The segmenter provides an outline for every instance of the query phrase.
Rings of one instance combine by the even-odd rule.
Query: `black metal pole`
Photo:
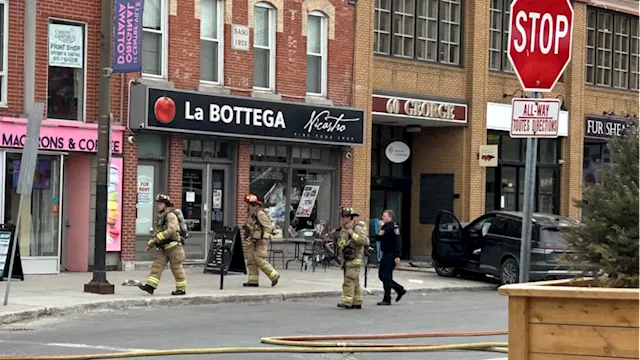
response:
[[[99,95],[99,104],[97,166],[96,193],[95,240],[93,279],[83,287],[85,292],[104,294],[114,294],[114,286],[106,280],[106,233],[108,184],[110,145],[110,132],[111,128],[110,107],[111,50],[112,0],[103,0],[101,11],[101,49]]]
[[[220,272],[220,290],[223,290],[224,282],[225,262],[225,257],[224,259],[225,254],[226,244],[225,245],[226,240],[226,236],[224,235],[223,234],[221,241],[221,251]]]

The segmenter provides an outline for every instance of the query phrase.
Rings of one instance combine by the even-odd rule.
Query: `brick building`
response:
[[[451,210],[460,221],[471,221],[488,210],[517,210],[522,208],[523,196],[525,142],[509,138],[511,99],[523,95],[506,55],[510,1],[419,0],[408,2],[372,0],[372,29],[359,28],[357,37],[368,37],[373,54],[370,76],[372,128],[366,137],[371,158],[365,171],[359,181],[370,182],[370,196],[364,196],[356,206],[370,210],[371,217],[379,216],[383,208],[394,209],[403,228],[403,255],[408,258],[430,257],[431,253],[431,235],[439,209]],[[544,98],[557,98],[563,101],[558,139],[539,141],[535,211],[560,214],[580,218],[580,210],[573,205],[573,200],[581,198],[583,181],[594,181],[593,164],[611,161],[602,139],[615,134],[638,116],[638,35],[638,2],[625,0],[596,1],[577,0],[572,2],[575,13],[571,62],[553,92],[544,94]],[[498,167],[479,166],[480,145],[498,144]],[[358,56],[371,56],[367,49],[358,49]],[[360,154],[363,163],[368,154]],[[389,157],[389,143],[394,150]]]
[[[509,1],[418,0],[414,2],[311,0],[297,1],[145,0],[142,41],[143,74],[113,75],[111,96],[113,121],[108,248],[108,267],[128,269],[151,258],[141,250],[149,237],[155,194],[166,191],[189,218],[192,236],[186,248],[188,261],[203,262],[213,232],[242,223],[245,216],[244,193],[254,192],[268,204],[281,238],[304,236],[318,219],[336,226],[338,205],[351,204],[368,223],[385,208],[393,208],[403,229],[403,256],[409,258],[430,257],[430,236],[438,209],[449,209],[462,221],[468,221],[491,209],[517,209],[522,205],[523,144],[508,138],[510,100],[521,88],[505,57]],[[14,222],[17,215],[16,183],[26,125],[28,86],[34,86],[34,100],[45,103],[38,172],[20,230],[20,249],[26,273],[54,273],[61,270],[84,271],[93,265],[100,11],[97,2],[37,0],[35,44],[25,43],[25,2],[0,0],[0,133],[0,220]],[[602,139],[616,134],[638,115],[638,3],[629,0],[575,1],[573,58],[563,77],[549,97],[563,100],[559,139],[540,142],[536,209],[580,218],[572,201],[581,197],[583,181],[597,181],[592,164],[611,161]],[[498,144],[498,167],[479,167],[480,145]],[[24,53],[35,45],[35,71],[25,71]]]
[[[321,219],[336,226],[339,206],[352,202],[352,147],[363,146],[364,113],[353,106],[359,88],[368,88],[353,81],[355,6],[349,2],[328,0],[283,1],[149,0],[144,2],[142,40],[142,74],[112,75],[111,107],[113,122],[107,245],[107,267],[129,269],[152,258],[143,249],[150,236],[156,194],[165,191],[184,212],[192,234],[186,246],[187,261],[203,262],[213,233],[243,223],[246,216],[245,193],[254,192],[268,205],[280,239],[302,236]],[[100,23],[100,3],[70,1],[63,7],[55,0],[37,1],[35,101],[46,102],[39,163],[45,179],[35,183],[30,209],[23,211],[20,246],[26,273],[54,273],[62,270],[85,271],[93,265],[97,120]],[[3,221],[15,221],[17,210],[16,180],[28,109],[23,109],[24,2],[0,0],[0,16],[3,41],[2,88],[0,114],[2,132],[15,132],[0,148],[2,191],[9,198],[1,205]]]

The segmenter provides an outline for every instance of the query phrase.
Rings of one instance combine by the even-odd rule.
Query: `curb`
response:
[[[275,303],[289,301],[305,300],[340,296],[342,291],[324,291],[262,294],[240,295],[189,295],[180,297],[162,296],[134,299],[126,299],[110,301],[99,301],[69,306],[43,307],[0,315],[0,332],[3,325],[34,320],[39,318],[53,316],[61,316],[96,310],[120,310],[144,307],[166,307],[202,305],[211,305],[225,303]],[[497,290],[497,286],[488,284],[477,286],[467,286],[436,288],[420,288],[407,290],[407,294],[420,294],[448,292]],[[383,290],[375,290],[363,291],[363,296],[383,295]]]

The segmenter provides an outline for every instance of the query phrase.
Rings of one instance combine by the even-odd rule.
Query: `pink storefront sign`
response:
[[[96,153],[97,149],[98,128],[97,124],[63,120],[42,120],[39,143],[41,150]],[[0,147],[22,148],[26,139],[27,119],[20,118],[0,117]],[[112,126],[111,145],[111,150],[113,154],[121,154],[123,149],[123,138],[124,126]]]

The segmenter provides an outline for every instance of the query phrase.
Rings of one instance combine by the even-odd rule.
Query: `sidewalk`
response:
[[[60,315],[97,309],[117,309],[155,305],[160,306],[210,304],[231,302],[281,301],[320,297],[334,296],[338,302],[341,291],[342,273],[339,269],[301,271],[295,268],[287,270],[277,269],[282,274],[279,284],[272,288],[266,276],[261,275],[261,288],[244,288],[241,284],[246,281],[246,274],[235,274],[224,277],[224,289],[220,290],[220,276],[215,274],[203,274],[201,268],[186,269],[189,295],[178,297],[168,295],[173,289],[173,280],[171,272],[166,269],[158,289],[154,295],[149,295],[134,287],[120,285],[128,279],[144,281],[148,275],[148,271],[121,272],[108,272],[107,277],[108,281],[115,285],[115,295],[98,295],[83,292],[84,284],[92,279],[92,273],[64,273],[56,275],[27,276],[24,282],[12,281],[8,307],[0,305],[0,325],[50,315]],[[410,272],[406,271],[396,271],[393,277],[411,293],[423,293],[443,291],[478,290],[496,289],[496,285],[474,281],[438,277],[433,271]],[[377,277],[377,269],[368,269],[368,295],[379,295],[383,292],[381,284]],[[6,282],[0,282],[1,295],[4,296]],[[364,286],[364,272],[361,272],[361,285]]]

